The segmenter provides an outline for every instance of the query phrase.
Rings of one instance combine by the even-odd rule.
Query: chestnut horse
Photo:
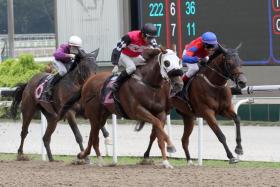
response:
[[[232,99],[231,89],[227,86],[227,82],[229,79],[235,82],[237,86],[244,88],[247,81],[240,68],[241,60],[238,54],[238,47],[235,49],[225,49],[221,45],[214,55],[210,59],[209,63],[204,67],[200,68],[200,70],[194,77],[188,89],[185,87],[185,93],[188,92],[188,96],[184,95],[185,99],[189,100],[189,104],[179,96],[171,97],[171,105],[176,108],[176,109],[183,119],[184,125],[184,132],[182,138],[182,144],[186,157],[188,163],[191,164],[191,159],[188,147],[189,143],[189,137],[193,129],[196,116],[197,117],[202,117],[208,124],[224,147],[225,150],[230,163],[237,163],[238,161],[232,154],[227,145],[225,136],[219,127],[216,119],[216,115],[220,115],[230,119],[234,120],[236,127],[236,141],[237,145],[235,151],[237,154],[242,155],[243,151],[241,144],[240,119],[234,111],[231,99]],[[150,138],[150,142],[147,150],[144,155],[144,158],[149,158],[150,151],[152,144],[156,137],[155,130],[153,128]],[[143,122],[137,130],[141,130],[144,124]]]
[[[162,153],[163,163],[166,168],[171,168],[172,166],[167,159],[165,148],[165,141],[167,144],[167,152],[176,152],[175,148],[170,139],[163,129],[166,113],[165,109],[169,104],[169,97],[170,91],[179,92],[183,86],[181,76],[183,72],[180,68],[179,59],[174,51],[170,50],[149,49],[144,52],[144,55],[147,60],[145,65],[139,67],[136,71],[121,87],[119,91],[119,100],[124,111],[127,115],[129,119],[139,120],[151,123],[154,126],[158,140],[158,143]],[[90,136],[88,141],[88,145],[85,150],[78,154],[78,158],[82,159],[90,154],[92,145],[98,158],[98,163],[102,166],[102,159],[99,148],[99,129],[104,126],[106,120],[112,113],[116,113],[115,109],[109,109],[104,106],[101,100],[101,91],[104,86],[105,81],[111,76],[111,72],[104,72],[91,76],[85,83],[82,90],[82,101],[85,108],[85,115],[89,118],[91,126]],[[67,108],[63,108],[62,113],[67,110]],[[75,103],[74,99],[68,103]],[[170,83],[166,84],[167,79]],[[169,85],[169,84],[171,84],[171,90]]]
[[[87,54],[82,51],[80,51],[77,67],[71,71],[64,77],[55,85],[53,93],[53,103],[43,103],[35,97],[35,91],[39,83],[42,79],[49,74],[43,73],[36,75],[27,83],[19,85],[15,91],[13,102],[11,108],[11,115],[15,118],[19,104],[21,101],[22,121],[21,142],[18,151],[18,159],[24,159],[23,152],[23,147],[24,141],[28,133],[28,128],[31,121],[36,111],[40,110],[46,117],[48,123],[46,131],[43,137],[43,141],[46,149],[49,161],[54,161],[50,148],[50,144],[51,136],[55,129],[58,121],[56,113],[73,94],[79,91],[87,78],[92,74],[96,72],[97,67],[96,60],[99,51],[98,49],[93,52]],[[84,150],[82,142],[82,137],[77,126],[75,119],[75,113],[81,111],[81,106],[77,103],[65,116],[75,136],[76,140],[79,145],[81,150]],[[46,104],[48,108],[53,107],[54,113],[45,108]],[[106,130],[103,129],[103,130],[106,135]],[[87,158],[87,162],[89,161]]]

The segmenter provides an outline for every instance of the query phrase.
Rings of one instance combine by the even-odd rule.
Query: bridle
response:
[[[236,80],[239,75],[243,73],[242,72],[236,73],[232,73],[231,70],[230,64],[227,62],[230,60],[230,56],[233,56],[237,54],[238,53],[233,53],[231,54],[224,54],[223,59],[221,63],[223,64],[223,69],[219,66],[214,63],[211,64],[211,61],[209,64],[211,65],[206,64],[206,67],[213,71],[214,72],[218,75],[226,80],[230,80],[229,79],[235,82],[238,80]]]

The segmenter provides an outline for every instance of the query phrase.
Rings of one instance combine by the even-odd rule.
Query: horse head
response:
[[[183,74],[183,72],[180,65],[180,60],[179,58],[173,50],[161,48],[149,48],[151,49],[146,49],[144,53],[143,54],[144,58],[149,59],[154,59],[155,63],[156,61],[159,66],[161,78],[168,80],[171,84],[171,89],[172,93],[176,93],[180,91],[183,87],[183,82],[181,78]]]
[[[91,74],[96,73],[97,69],[97,65],[96,60],[99,52],[99,48],[94,51],[90,53],[86,53],[85,51],[81,50],[79,50],[79,54],[77,56],[76,61],[78,61],[77,70],[81,80],[84,81],[88,78]]]
[[[246,86],[247,80],[245,76],[241,70],[241,63],[242,61],[239,56],[238,51],[238,50],[241,46],[241,44],[234,49],[227,49],[220,45],[221,52],[222,54],[221,61],[217,63],[221,72],[219,73],[222,73],[225,79],[231,79],[238,87],[243,88]],[[212,60],[215,61],[215,59]]]

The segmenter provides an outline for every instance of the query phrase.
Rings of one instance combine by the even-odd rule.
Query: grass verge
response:
[[[249,161],[241,161],[237,164],[230,165],[227,160],[203,160],[203,166],[209,167],[213,167],[234,168],[279,168],[280,170],[280,163],[278,162],[271,162]],[[143,159],[140,157],[118,157],[118,165],[134,165],[139,163]],[[59,155],[55,155],[53,159],[62,161],[66,163],[70,163],[77,158],[74,156]],[[186,166],[186,162],[185,159],[179,158],[171,158],[168,160],[172,163],[171,164],[175,166],[180,167]],[[16,154],[5,153],[1,153],[0,156],[0,161],[11,161],[16,160]],[[28,155],[31,160],[41,160],[41,156],[37,154],[30,154]],[[103,157],[105,162],[105,163],[110,164],[112,163],[112,157]],[[161,158],[159,157],[152,157],[155,163],[161,163]],[[93,162],[96,160],[96,157],[90,157]],[[196,164],[196,160],[194,160],[195,165]]]

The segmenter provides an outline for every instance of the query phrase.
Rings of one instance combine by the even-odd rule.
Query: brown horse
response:
[[[163,127],[166,116],[166,108],[169,104],[169,97],[170,91],[176,92],[182,89],[183,83],[181,79],[182,71],[179,64],[179,59],[173,51],[168,49],[167,50],[151,49],[145,52],[144,55],[147,60],[146,65],[139,67],[136,71],[121,87],[119,91],[119,99],[122,107],[129,119],[139,120],[151,123],[156,130],[156,135],[158,138],[158,143],[162,153],[163,163],[166,168],[172,167],[167,160],[165,148],[165,141],[167,144],[167,152],[175,152],[175,148],[168,136],[164,131]],[[102,164],[102,158],[99,149],[99,138],[98,136],[100,128],[105,124],[106,120],[112,113],[116,113],[114,108],[109,109],[104,106],[101,100],[101,91],[105,82],[111,75],[108,71],[91,76],[85,83],[82,90],[82,99],[85,110],[85,115],[89,118],[91,126],[90,136],[88,141],[88,145],[85,150],[78,154],[78,158],[84,158],[90,154],[92,145],[98,158],[99,164]],[[171,84],[172,90],[166,82],[165,79],[169,80]],[[63,108],[62,113],[67,110],[67,108]],[[75,99],[68,102],[70,103],[74,103]]]
[[[77,60],[78,63],[76,68],[69,72],[66,76],[62,78],[60,82],[55,85],[53,93],[53,103],[43,103],[35,97],[35,91],[40,81],[49,74],[43,73],[36,75],[27,83],[19,85],[16,90],[14,95],[14,99],[11,108],[11,115],[15,118],[19,104],[21,101],[22,121],[21,142],[18,151],[18,157],[19,159],[23,158],[23,147],[24,141],[28,133],[28,128],[31,121],[36,111],[40,110],[47,118],[47,128],[45,133],[43,137],[43,141],[48,155],[49,161],[54,161],[50,148],[50,144],[51,136],[55,129],[56,128],[58,119],[56,113],[73,94],[80,91],[81,87],[85,81],[90,75],[95,73],[97,68],[96,59],[99,51],[98,49],[93,52],[87,54],[81,50]],[[76,112],[80,112],[81,108],[79,104],[76,104],[65,116],[75,136],[76,140],[79,145],[81,150],[84,150],[82,142],[82,137],[80,133],[75,120],[75,116]],[[50,112],[49,107],[53,108],[54,112]],[[46,109],[46,104],[48,109]]]
[[[189,137],[192,132],[194,125],[194,121],[196,117],[201,117],[206,120],[210,127],[216,135],[218,139],[223,145],[230,163],[234,163],[238,162],[229,149],[227,145],[225,136],[219,127],[216,119],[216,115],[221,115],[234,121],[236,125],[236,141],[237,145],[234,151],[239,155],[243,154],[243,150],[241,144],[240,121],[239,117],[234,111],[232,103],[232,96],[230,88],[226,85],[229,79],[233,81],[242,88],[246,86],[247,81],[240,68],[241,59],[239,57],[237,49],[226,49],[220,46],[219,50],[210,58],[210,62],[197,73],[193,79],[189,88],[184,93],[188,92],[188,96],[184,95],[185,99],[187,97],[189,101],[189,104],[179,96],[172,97],[171,100],[172,106],[176,108],[178,112],[182,115],[184,123],[184,131],[182,139],[182,144],[188,163],[191,163],[191,159],[188,148],[189,142]],[[144,155],[144,158],[149,158],[150,151],[152,144],[156,137],[154,128],[150,137],[150,142],[147,150]],[[141,130],[144,124],[143,122],[138,130]]]

